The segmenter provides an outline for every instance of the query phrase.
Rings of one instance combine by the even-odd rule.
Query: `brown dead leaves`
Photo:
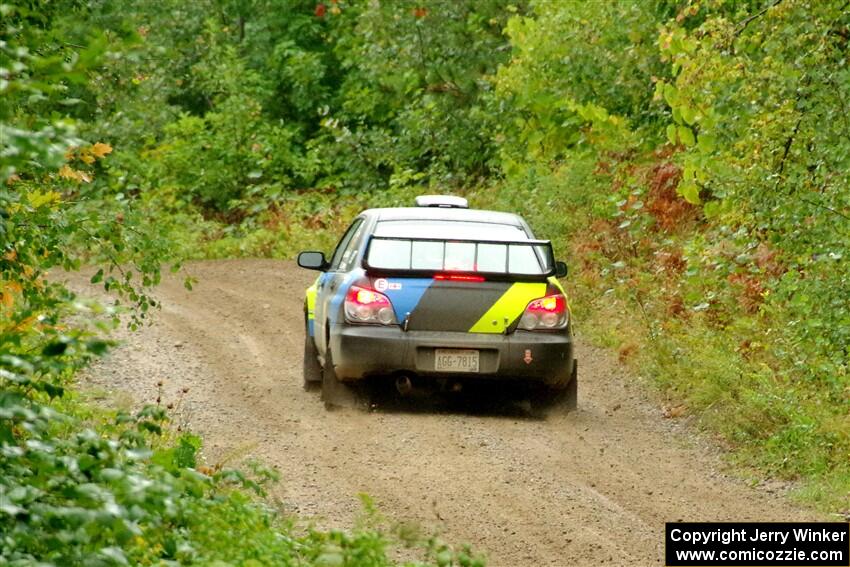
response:
[[[86,165],[92,165],[98,160],[102,159],[114,150],[109,144],[98,142],[89,146],[71,147],[65,154],[65,158],[67,162],[58,172],[59,177],[77,183],[90,183],[94,176],[92,172],[72,166],[74,161],[79,161]]]
[[[676,190],[682,175],[681,169],[673,163],[663,162],[655,165],[650,171],[648,177],[649,190],[646,206],[647,210],[655,219],[659,227],[668,232],[674,232],[687,222],[696,218],[697,214],[697,209],[681,197]]]

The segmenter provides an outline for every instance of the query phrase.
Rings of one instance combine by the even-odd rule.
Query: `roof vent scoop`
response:
[[[459,208],[468,209],[468,203],[467,199],[460,197],[448,195],[420,195],[415,198],[416,207],[430,207],[453,208]]]

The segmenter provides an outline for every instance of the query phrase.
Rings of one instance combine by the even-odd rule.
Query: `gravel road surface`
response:
[[[490,402],[451,404],[425,399],[380,404],[373,412],[350,410],[326,411],[317,393],[302,390],[303,292],[315,275],[290,263],[270,260],[231,260],[189,263],[188,271],[199,280],[192,292],[185,291],[179,278],[165,278],[157,293],[163,305],[154,325],[125,336],[126,343],[88,373],[87,382],[114,403],[154,403],[161,387],[162,404],[177,403],[181,419],[205,438],[204,456],[209,463],[257,458],[277,468],[283,477],[274,494],[291,510],[323,527],[347,527],[362,510],[356,494],[369,493],[385,516],[441,532],[448,541],[472,543],[497,567],[596,565],[662,565],[664,521],[788,521],[812,519],[812,514],[796,507],[776,491],[754,489],[724,473],[717,453],[676,420],[664,419],[658,403],[651,402],[639,380],[629,375],[608,352],[580,343],[579,410],[571,414],[555,411],[544,419],[532,418],[520,406]],[[76,287],[83,289],[85,279],[74,277]]]

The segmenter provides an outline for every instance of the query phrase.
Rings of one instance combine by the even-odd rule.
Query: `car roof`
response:
[[[520,227],[525,226],[522,220],[517,214],[486,210],[440,207],[400,207],[398,208],[389,208],[367,209],[363,214],[374,218],[378,221],[425,220],[438,220],[502,224]]]

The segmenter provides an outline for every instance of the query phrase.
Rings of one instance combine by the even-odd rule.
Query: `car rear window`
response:
[[[511,241],[525,240],[530,237],[521,226],[516,225],[480,222],[458,221],[428,220],[386,220],[378,222],[374,231],[374,236],[417,238],[429,238],[438,237],[442,239],[447,239]]]
[[[530,239],[523,226],[495,223],[422,219],[418,220],[385,220],[377,223],[368,252],[367,263],[372,268],[389,270],[478,272],[499,274],[542,275],[550,272],[553,264],[550,245],[518,244]]]
[[[550,244],[533,241],[528,243],[512,242],[491,242],[457,241],[437,239],[420,240],[411,238],[373,236],[370,243],[366,261],[369,268],[388,270],[409,271],[450,271],[521,275],[543,275],[551,272],[554,264]]]

